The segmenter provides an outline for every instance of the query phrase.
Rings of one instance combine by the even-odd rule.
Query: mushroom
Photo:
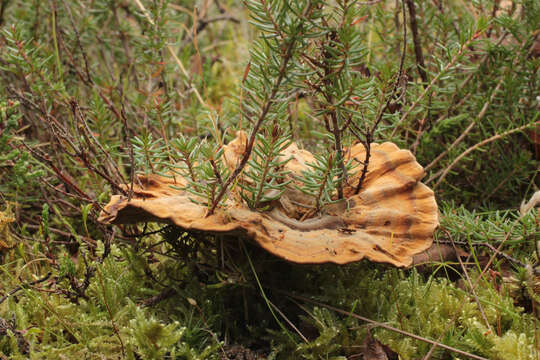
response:
[[[236,234],[250,238],[268,251],[286,260],[297,263],[331,263],[343,264],[357,261],[366,258],[372,261],[388,263],[398,267],[411,266],[413,256],[429,248],[433,240],[433,233],[438,224],[438,210],[433,191],[419,181],[425,173],[410,151],[399,149],[394,143],[386,142],[381,144],[371,143],[371,155],[366,175],[360,190],[356,195],[355,188],[361,176],[362,165],[351,171],[344,190],[345,201],[326,207],[324,214],[305,219],[311,200],[291,183],[278,201],[272,202],[270,211],[251,210],[233,193],[212,215],[208,216],[204,200],[178,188],[188,184],[184,179],[154,175],[139,176],[139,185],[134,185],[131,199],[121,195],[113,195],[101,214],[99,220],[110,224],[120,224],[153,221],[173,224],[187,231],[196,231],[217,234]],[[310,152],[300,149],[293,142],[281,155],[291,159],[283,166],[298,187],[302,185],[297,176],[315,159]],[[238,132],[237,137],[226,146],[223,153],[225,165],[234,168],[242,155],[247,139],[245,132]],[[361,143],[345,150],[346,160],[364,161],[365,149]],[[240,191],[236,187],[231,192]]]

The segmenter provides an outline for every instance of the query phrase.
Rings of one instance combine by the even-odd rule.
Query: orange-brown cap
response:
[[[297,190],[293,182],[283,194],[281,199],[272,203],[272,210],[263,212],[252,210],[238,200],[240,196],[230,196],[223,206],[218,209],[209,217],[203,200],[186,191],[176,189],[170,186],[185,184],[185,179],[174,179],[155,175],[139,176],[140,185],[135,185],[131,200],[119,195],[113,195],[100,216],[100,221],[115,224],[154,221],[172,223],[188,231],[200,231],[217,234],[229,233],[251,238],[268,251],[291,262],[302,263],[320,263],[331,262],[341,264],[357,261],[366,258],[372,261],[389,263],[399,267],[411,265],[412,257],[430,247],[433,240],[433,233],[438,224],[438,210],[433,191],[419,181],[425,173],[410,151],[399,149],[394,143],[371,144],[371,155],[367,172],[361,189],[356,195],[354,189],[361,176],[362,166],[357,166],[349,176],[344,192],[347,199],[340,204],[329,206],[323,214],[305,220],[306,208],[313,204],[313,199]],[[291,144],[282,154],[292,159],[285,166],[298,186],[299,182],[295,176],[308,169],[307,163],[314,161],[312,154]],[[239,131],[238,137],[224,148],[225,162],[233,168],[236,164],[236,159],[243,153],[246,134]],[[364,161],[365,151],[363,145],[359,144],[345,150],[346,158]],[[231,191],[239,191],[237,187]]]

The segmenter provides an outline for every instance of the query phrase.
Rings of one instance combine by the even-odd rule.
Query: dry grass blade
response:
[[[460,257],[461,256],[457,256],[457,261],[458,259],[461,269],[462,269],[465,276],[466,280],[470,287],[471,292],[475,300],[486,326],[489,330],[489,331],[493,331],[492,330],[491,326],[487,318],[482,305],[475,290],[472,285],[472,281],[471,280],[468,272]],[[452,243],[452,246],[456,252],[458,251],[456,246],[452,238],[453,237],[449,237]]]
[[[170,54],[173,58],[184,75],[187,81],[189,82],[190,76],[185,67],[181,61],[176,54],[176,53],[172,47],[173,46],[167,45],[167,49]],[[146,19],[150,22],[150,24],[154,25],[154,21],[149,14],[145,7],[140,0],[133,0],[144,15]],[[196,87],[192,83],[189,84],[191,89],[196,96],[201,105],[206,108],[210,108],[209,106],[203,99]]]
[[[431,176],[425,183],[429,183],[438,178],[438,180],[432,188],[437,188],[439,185],[445,178],[454,166],[466,156],[470,153],[479,148],[494,141],[498,140],[507,136],[524,130],[539,125],[540,121],[536,121],[536,122],[524,125],[514,129],[493,136],[478,143],[471,147],[466,150],[461,154],[448,166],[444,169]]]
[[[499,90],[503,83],[504,79],[505,78],[501,78],[493,92],[489,100],[485,102],[481,110],[477,116],[452,144],[444,151],[440,154],[429,164],[425,168],[426,172],[434,166],[454,148],[460,143],[464,140],[467,135],[475,126],[477,121],[480,121],[484,116],[490,104],[494,99]]]

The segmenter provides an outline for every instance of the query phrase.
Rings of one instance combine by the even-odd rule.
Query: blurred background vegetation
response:
[[[540,337],[537,330],[540,283],[538,276],[539,217],[536,209],[520,215],[519,205],[540,189],[540,2],[533,0],[436,0],[315,1],[320,18],[332,19],[324,30],[313,25],[312,37],[289,24],[310,1],[158,0],[0,0],[0,318],[0,357],[7,359],[261,359],[368,359],[377,358],[434,359],[467,358],[470,354],[489,359],[538,359]],[[343,75],[331,88],[336,99],[345,96],[349,88],[338,84],[353,84],[346,100],[358,103],[358,115],[373,132],[373,141],[391,141],[412,151],[426,170],[424,181],[435,190],[441,212],[441,226],[435,235],[440,244],[457,244],[463,257],[447,257],[408,271],[366,262],[344,266],[288,264],[239,239],[186,234],[173,227],[154,224],[114,227],[96,221],[103,204],[137,173],[161,173],[180,160],[190,138],[201,145],[203,155],[235,137],[236,130],[253,128],[252,109],[270,93],[265,84],[280,74],[271,71],[286,50],[279,48],[293,32],[307,53],[318,56],[317,41],[323,37],[355,51]],[[284,105],[273,113],[279,124],[299,145],[319,154],[336,150],[323,119],[320,96],[298,73],[306,67],[300,57],[292,56],[279,95]],[[333,311],[321,302],[423,337],[416,338]],[[236,248],[221,259],[216,249],[224,241]],[[359,140],[347,132],[342,139],[345,146]],[[328,39],[328,28],[336,32],[338,39]],[[426,339],[448,346],[434,346]]]

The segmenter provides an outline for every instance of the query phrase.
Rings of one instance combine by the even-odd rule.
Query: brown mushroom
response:
[[[231,194],[225,204],[209,217],[203,199],[198,199],[192,194],[172,187],[185,185],[185,179],[169,178],[155,175],[139,176],[140,185],[135,185],[132,200],[120,195],[113,195],[100,217],[100,221],[115,224],[154,221],[172,223],[187,231],[199,231],[218,234],[238,234],[253,239],[266,250],[289,261],[300,263],[321,263],[330,262],[342,264],[360,260],[365,257],[372,261],[389,263],[401,267],[410,265],[414,255],[431,247],[433,233],[438,224],[438,212],[433,191],[419,181],[424,175],[423,169],[416,161],[411,152],[399,149],[394,143],[371,144],[371,156],[366,177],[359,193],[355,194],[354,188],[360,177],[361,170],[355,170],[350,175],[345,189],[346,201],[327,208],[324,215],[305,219],[311,200],[292,185],[288,187],[279,200],[273,203],[270,211],[253,211],[238,200],[238,196]],[[298,175],[307,168],[307,163],[313,161],[312,154],[292,144],[281,154],[292,159],[285,165],[291,176],[298,183]],[[240,131],[237,138],[227,145],[224,150],[225,163],[232,168],[237,164],[245,147],[246,134]],[[365,148],[360,144],[347,149],[348,159],[364,160]]]

